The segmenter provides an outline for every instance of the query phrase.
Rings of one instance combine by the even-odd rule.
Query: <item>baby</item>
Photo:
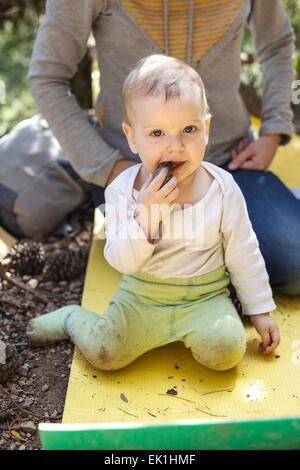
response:
[[[141,60],[128,76],[123,86],[125,115],[122,126],[132,153],[138,153],[142,162],[124,170],[105,190],[105,224],[106,240],[104,255],[107,261],[123,275],[117,291],[103,315],[88,311],[77,305],[67,306],[29,321],[27,334],[31,344],[40,345],[71,337],[82,353],[95,367],[105,370],[112,370],[124,367],[149,350],[177,341],[182,341],[198,363],[215,370],[226,370],[236,366],[241,360],[246,350],[246,335],[243,325],[229,296],[228,286],[232,281],[242,305],[244,314],[248,315],[262,339],[259,350],[265,354],[273,352],[280,341],[278,326],[268,313],[275,308],[265,264],[250,222],[242,193],[230,174],[216,166],[203,160],[208,139],[211,116],[208,107],[203,84],[197,72],[189,66],[174,58],[161,55],[152,55]]]

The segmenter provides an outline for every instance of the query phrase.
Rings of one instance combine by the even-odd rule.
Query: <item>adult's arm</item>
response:
[[[101,11],[103,0],[47,0],[45,16],[39,29],[32,56],[28,78],[30,89],[39,110],[47,122],[73,167],[84,181],[104,186],[118,158],[119,152],[107,144],[98,133],[87,121],[85,114],[78,105],[74,97],[70,92],[70,80],[76,72],[79,64],[85,54],[88,38],[92,30],[93,23]]]
[[[249,24],[254,39],[256,54],[262,73],[262,104],[261,125],[259,133],[260,136],[265,134],[276,133],[284,135],[287,142],[294,132],[293,115],[291,108],[292,83],[295,78],[294,60],[295,40],[294,32],[284,8],[282,0],[252,0],[252,10],[250,15]]]

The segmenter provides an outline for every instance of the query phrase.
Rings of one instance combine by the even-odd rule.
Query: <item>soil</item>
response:
[[[42,275],[26,275],[13,278],[31,286],[36,284],[35,291],[44,295],[50,300],[46,303],[42,302],[27,290],[23,290],[0,277],[0,339],[6,344],[14,345],[17,349],[21,362],[17,375],[12,376],[0,389],[0,450],[42,450],[42,446],[39,438],[38,427],[39,422],[51,422],[60,423],[62,419],[74,347],[70,340],[65,340],[53,345],[42,348],[34,348],[28,345],[26,334],[26,327],[29,320],[34,317],[49,312],[66,304],[81,304],[85,275],[85,269],[78,277],[69,281],[51,282],[45,282]],[[52,248],[56,250],[67,247],[75,249],[82,246],[89,247],[91,240],[94,209],[90,206],[82,209],[77,215],[77,222],[76,233],[71,236],[50,236],[38,237],[32,240],[41,242],[48,250]],[[28,239],[20,239],[19,242],[32,241]]]

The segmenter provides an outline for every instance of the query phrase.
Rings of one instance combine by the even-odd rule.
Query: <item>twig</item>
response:
[[[62,414],[60,415],[53,417],[55,416],[49,416],[48,419],[53,420],[61,420],[63,415]],[[46,417],[43,417],[44,420]]]
[[[120,408],[118,408],[119,410],[131,416],[138,418],[138,416],[132,414]]]
[[[23,413],[25,413],[30,416],[33,416],[39,418],[44,419],[44,416],[38,415],[30,411],[28,411],[21,407],[10,395],[0,383],[0,390],[14,405],[15,406]]]
[[[207,412],[203,410],[196,407],[195,409],[201,412],[211,416],[218,417],[227,417],[223,415],[218,415],[213,413]]]
[[[41,294],[46,294],[47,296],[54,297],[58,299],[62,299],[62,294],[61,294],[54,292],[53,292],[39,288],[40,289],[38,289]]]
[[[9,427],[8,431],[9,430],[10,433],[11,431],[11,430],[17,421],[21,421],[29,419],[28,418],[28,416],[25,418],[14,417],[16,418],[10,423]]]
[[[210,394],[219,392],[223,392],[227,391],[228,392],[232,392],[232,389],[223,389],[219,390],[215,390],[203,393],[202,392],[202,396]]]
[[[180,399],[191,403],[195,403],[195,402],[182,397],[177,396],[169,394],[159,394],[157,395],[164,396],[170,396],[174,398]]]
[[[14,298],[10,298],[0,297],[0,302],[6,303],[10,303],[15,301],[18,299]]]
[[[29,292],[30,293],[41,301],[45,303],[49,303],[50,300],[46,297],[36,292],[36,290],[18,280],[11,278],[10,277],[6,275],[4,268],[3,268],[0,263],[0,277],[1,277],[19,288]]]

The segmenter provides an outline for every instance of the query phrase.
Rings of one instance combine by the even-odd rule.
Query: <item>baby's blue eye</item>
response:
[[[195,131],[195,127],[191,125],[190,126],[186,126],[184,129],[184,132],[189,133],[191,133]]]
[[[162,135],[162,131],[160,130],[156,130],[152,132],[151,135],[152,136],[158,137]]]

